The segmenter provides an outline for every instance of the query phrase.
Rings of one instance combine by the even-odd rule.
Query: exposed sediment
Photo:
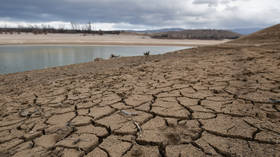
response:
[[[127,57],[69,66],[5,75],[0,75],[0,156],[64,156],[109,157],[152,156],[156,157],[213,156],[280,156],[280,150],[280,78],[280,44],[259,46],[251,45],[224,44],[224,45],[196,48],[163,55],[143,57]]]

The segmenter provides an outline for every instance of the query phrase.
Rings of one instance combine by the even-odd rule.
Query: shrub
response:
[[[150,51],[146,51],[148,52],[144,52],[144,56],[149,56],[150,55]]]
[[[121,57],[113,54],[112,54],[111,54],[110,58],[116,58]]]

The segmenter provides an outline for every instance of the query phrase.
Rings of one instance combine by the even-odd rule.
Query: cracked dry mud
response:
[[[215,156],[243,156],[276,157],[280,156],[280,92],[280,44],[259,46],[251,45],[233,45],[229,43],[217,46],[196,48],[163,55],[143,57],[127,57],[96,62],[67,66],[0,76],[0,156],[12,156],[16,157],[29,156],[55,156],[116,157],[160,157]]]

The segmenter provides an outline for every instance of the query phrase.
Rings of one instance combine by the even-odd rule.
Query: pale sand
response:
[[[230,40],[181,40],[159,39],[153,39],[147,36],[133,35],[122,34],[120,35],[88,35],[84,36],[83,34],[51,34],[43,35],[45,34],[36,35],[29,33],[23,33],[21,34],[0,34],[0,45],[7,45],[30,44],[80,44],[85,45],[83,44],[94,45],[151,45],[182,46],[192,46],[213,45],[220,44]]]

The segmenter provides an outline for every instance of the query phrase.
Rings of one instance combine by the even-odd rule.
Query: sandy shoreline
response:
[[[42,34],[36,35],[29,33],[25,34],[0,34],[0,45],[33,45],[44,44],[48,45],[61,44],[87,45],[131,45],[164,46],[197,46],[214,45],[226,42],[227,40],[180,40],[158,39],[151,39],[149,36],[130,35],[123,34],[119,35],[87,35],[85,36],[81,34],[50,34],[44,35]]]

